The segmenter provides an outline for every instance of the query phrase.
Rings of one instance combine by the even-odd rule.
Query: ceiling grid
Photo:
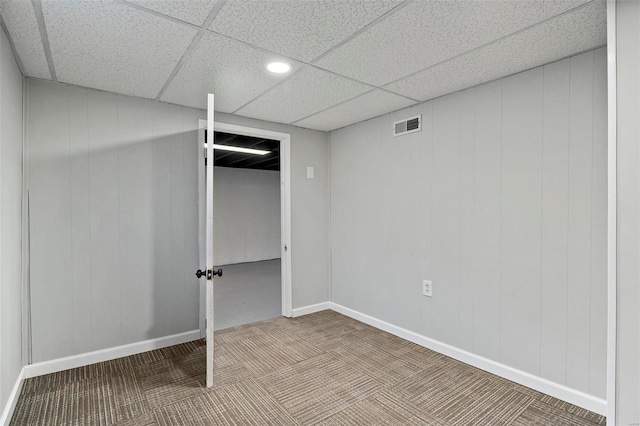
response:
[[[606,45],[606,8],[604,0],[548,0],[498,1],[332,0],[108,0],[81,2],[75,0],[0,0],[0,19],[12,42],[25,75],[198,108],[204,108],[208,91],[216,94],[216,110],[260,119],[328,131],[385,114],[428,100]],[[286,61],[293,68],[287,75],[274,75],[264,69],[270,61]]]
[[[200,29],[174,69],[161,89],[155,99],[159,100],[162,96],[184,63],[191,54],[202,38],[205,32],[205,29]],[[226,1],[227,0],[218,0],[214,7],[208,15],[204,22],[203,27],[208,27],[211,23]]]
[[[33,7],[36,18],[38,25],[41,38],[47,62],[51,76],[52,81],[57,81],[57,77],[54,64],[49,41],[48,36],[46,25],[44,19],[40,0],[32,0]]]
[[[472,55],[477,52],[489,48],[494,45],[499,44],[505,40],[509,40],[520,35],[544,26],[548,21],[557,22],[562,19],[564,15],[578,13],[582,9],[594,9],[599,7],[604,8],[604,3],[596,1],[590,1],[552,17],[548,18],[543,21],[535,23],[528,27],[524,28],[483,45],[477,47],[470,50],[449,58],[443,61],[399,78],[386,84],[384,87],[393,87],[394,84],[402,80],[407,80],[412,78],[419,74],[427,72],[449,62],[454,62],[462,57],[466,55]],[[570,53],[573,55],[584,53],[581,51],[577,51]],[[588,11],[591,12],[597,12],[592,14],[593,17],[598,17],[597,11]],[[526,71],[525,68],[519,72]],[[597,21],[592,24],[597,25]]]

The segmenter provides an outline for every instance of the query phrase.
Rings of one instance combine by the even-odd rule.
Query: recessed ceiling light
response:
[[[221,150],[237,152],[250,154],[263,155],[270,153],[270,151],[253,149],[249,148],[239,147],[229,145],[213,144],[213,150]],[[206,149],[207,145],[205,142],[204,146]]]
[[[267,68],[270,72],[278,74],[281,74],[286,73],[290,71],[291,67],[288,63],[280,62],[272,62],[268,64],[267,63]]]

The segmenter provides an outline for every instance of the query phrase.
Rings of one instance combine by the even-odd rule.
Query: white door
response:
[[[204,304],[205,318],[204,324],[206,344],[206,377],[207,387],[211,387],[213,383],[214,324],[214,276],[222,276],[222,269],[214,270],[213,247],[213,171],[214,117],[214,94],[208,94],[208,105],[206,126],[207,132],[205,155],[207,161],[199,161],[201,189],[205,204],[200,209],[200,235],[204,237],[204,244],[200,243],[200,263],[206,269],[197,271],[196,275],[204,282],[204,291],[201,291],[201,305]],[[198,143],[202,140],[199,136]],[[203,171],[203,163],[206,164]],[[199,152],[203,152],[200,147]],[[204,185],[201,184],[204,179]]]

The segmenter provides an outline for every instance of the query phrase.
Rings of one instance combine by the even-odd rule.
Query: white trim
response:
[[[333,298],[333,251],[332,249],[333,245],[332,222],[332,172],[332,152],[331,133],[327,137],[327,172],[328,204],[327,208],[328,226],[329,231],[328,234],[327,254],[328,258],[328,281],[327,298],[330,302]]]
[[[331,302],[324,302],[316,304],[305,306],[300,308],[292,309],[292,316],[293,318],[302,316],[329,309],[331,309]]]
[[[276,140],[280,141],[280,150],[281,202],[281,253],[282,299],[282,315],[286,317],[293,317],[292,298],[292,276],[291,255],[292,251],[291,238],[291,136],[290,134],[219,122],[215,121],[214,126],[217,131],[234,134]],[[199,127],[206,127],[206,121],[199,119]],[[283,249],[286,245],[287,250]]]
[[[199,119],[197,147],[198,177],[198,232],[199,256],[198,269],[206,269],[205,237],[206,207],[205,193],[206,173],[205,165],[206,151],[201,144],[204,139],[204,129],[206,129],[206,120]],[[205,329],[206,323],[206,278],[202,276],[199,280],[199,325],[201,338],[206,338],[206,333]]]
[[[205,250],[206,254],[205,263],[206,279],[205,283],[206,291],[206,383],[207,388],[213,387],[214,347],[214,278],[213,274],[214,266],[214,258],[213,239],[214,235],[213,224],[213,218],[214,212],[213,208],[214,180],[214,155],[213,150],[215,126],[214,119],[214,95],[209,92],[208,96],[207,119],[207,136],[206,153],[207,157],[210,162],[206,168],[205,191],[206,194],[205,199],[205,233],[206,237],[205,244]]]
[[[32,364],[24,367],[24,379],[57,372],[115,359],[192,341],[200,339],[200,329],[163,337],[129,344],[81,354]]]
[[[25,368],[23,367],[18,375],[18,376],[10,394],[9,395],[7,402],[3,410],[2,415],[0,418],[0,426],[4,426],[9,424],[13,415],[19,397],[22,389],[25,376]]]
[[[617,50],[616,5],[615,0],[608,0],[607,5],[607,59],[608,91],[608,237],[607,250],[608,254],[607,297],[607,396],[608,405],[606,412],[608,425],[616,425],[616,368],[617,346],[617,73]]]
[[[30,218],[29,213],[30,209],[29,198],[29,125],[30,110],[29,107],[30,94],[30,80],[23,77],[23,127],[22,150],[22,195],[21,228],[22,242],[21,251],[22,269],[21,286],[22,298],[21,302],[22,306],[22,364],[27,365],[31,363],[32,356],[31,343],[32,345],[31,332],[31,309],[30,286]]]
[[[335,303],[328,302],[330,309],[387,332],[470,365],[562,400],[605,416],[607,406],[606,401],[528,373],[466,351],[424,336]]]
[[[245,126],[219,122],[216,121],[214,125],[217,131],[254,137],[263,138],[282,141],[287,138],[290,138],[290,134],[266,130]]]
[[[285,139],[281,140],[281,168],[280,172],[281,176],[281,246],[282,302],[282,315],[286,317],[292,317],[293,313],[292,290],[291,233],[291,219],[292,215],[291,210],[291,144],[290,135],[287,135]]]

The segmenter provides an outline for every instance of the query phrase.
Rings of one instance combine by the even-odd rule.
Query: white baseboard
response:
[[[605,400],[592,396],[565,386],[480,356],[394,325],[333,302],[324,302],[294,309],[291,316],[296,317],[330,309],[377,328],[412,342],[488,372],[602,415],[606,415],[607,404]],[[8,424],[18,399],[24,379],[83,366],[200,339],[200,330],[194,330],[188,332],[73,356],[28,365],[21,370],[0,420],[0,426]]]
[[[605,400],[592,396],[565,386],[480,356],[424,336],[335,303],[328,302],[329,308],[335,311],[372,326],[412,342],[488,372],[578,406],[602,415],[606,415],[607,404]]]
[[[25,369],[22,368],[18,376],[10,394],[6,404],[2,412],[2,416],[0,418],[0,426],[10,425],[9,424],[13,415],[18,399],[22,389],[24,378],[25,373]]]
[[[61,371],[119,358],[166,347],[188,342],[200,339],[200,330],[193,330],[174,335],[148,340],[96,351],[32,364],[24,367],[24,379]]]
[[[292,316],[293,318],[313,313],[325,310],[330,309],[331,302],[324,302],[316,304],[305,306],[300,308],[292,309]]]

